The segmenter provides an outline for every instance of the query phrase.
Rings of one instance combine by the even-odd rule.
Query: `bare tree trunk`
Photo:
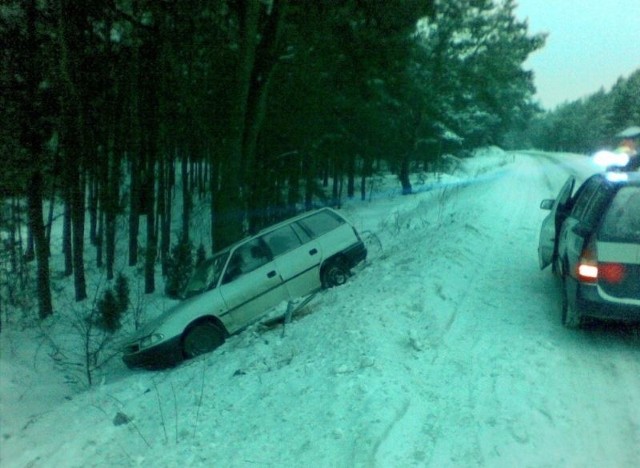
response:
[[[270,163],[267,159],[267,155],[263,155],[263,165],[255,162],[258,157],[258,141],[265,119],[269,90],[277,63],[282,26],[289,0],[280,0],[272,2],[272,9],[260,34],[261,38],[256,50],[250,83],[245,121],[245,132],[243,140],[243,186],[250,190],[262,191],[266,188],[264,180],[264,170]],[[257,227],[261,227],[269,216],[266,210],[261,211],[249,210],[249,229],[255,232]],[[256,199],[255,195],[249,194],[249,198]]]
[[[51,234],[53,222],[53,219],[56,195],[56,182],[54,177],[52,177],[50,193],[49,208],[47,217],[47,221],[45,226],[46,230],[45,234],[49,251],[49,256],[51,253]]]
[[[64,203],[63,222],[62,245],[62,249],[64,257],[64,263],[65,267],[64,272],[64,276],[71,276],[73,273],[73,265],[72,254],[73,250],[72,246],[71,225],[71,212],[70,189],[68,186],[64,188]]]
[[[107,193],[105,196],[105,204],[103,208],[105,212],[105,251],[106,259],[107,279],[110,280],[114,278],[115,246],[117,215],[120,205],[119,185],[120,183],[120,170],[121,160],[119,148],[115,148],[110,144],[108,167],[108,172]]]
[[[96,221],[95,244],[96,250],[96,265],[100,270],[104,264],[104,244],[105,224],[106,218],[105,214],[106,210],[108,193],[108,176],[109,160],[110,156],[108,138],[108,132],[103,133],[104,142],[102,142],[97,166],[94,170],[94,176],[96,180],[96,191],[95,195],[96,201]],[[101,123],[104,127],[108,126],[106,119]]]
[[[160,245],[162,265],[163,270],[162,271],[163,275],[167,275],[166,266],[168,257],[170,253],[171,233],[172,207],[172,196],[175,176],[174,173],[174,160],[167,156],[164,169],[164,190],[159,190],[159,194],[164,200],[163,204],[164,206],[161,222],[161,236]]]
[[[300,199],[300,194],[301,162],[298,156],[294,156],[290,163],[291,171],[289,175],[287,203],[288,207],[288,215],[294,215],[297,210],[297,205]]]
[[[157,201],[157,216],[158,220],[156,224],[156,238],[159,238],[160,249],[159,250],[161,267],[163,276],[166,274],[166,257],[167,251],[164,250],[165,235],[164,228],[166,221],[166,212],[167,208],[166,201],[167,182],[166,177],[166,167],[168,164],[166,152],[162,152],[159,156],[158,165],[158,179],[156,199]]]
[[[249,92],[253,68],[255,62],[261,4],[260,0],[246,0],[239,3],[239,36],[238,62],[235,74],[235,87],[231,104],[229,120],[230,124],[227,140],[227,151],[221,170],[220,189],[216,195],[216,215],[215,219],[216,245],[222,247],[229,245],[241,237],[243,232],[243,224],[245,213],[241,193],[244,182],[242,178],[244,168],[243,155]]]
[[[412,193],[412,188],[409,177],[410,153],[406,152],[403,157],[401,163],[399,175],[399,179],[401,183],[402,189],[402,194],[407,195]]]
[[[305,174],[304,173],[305,181],[305,209],[310,210],[313,205],[313,199],[315,182],[317,167],[317,159],[315,151],[308,153],[307,158],[307,162],[304,166]]]
[[[140,144],[142,135],[141,126],[139,97],[140,89],[140,51],[138,47],[134,47],[133,58],[134,68],[131,72],[131,85],[128,98],[130,105],[130,127],[129,148],[133,149],[129,152],[130,166],[130,175],[129,224],[129,246],[128,250],[129,254],[129,266],[135,266],[138,261],[138,239],[140,226],[141,198],[141,185],[142,169]]]
[[[39,317],[43,319],[53,314],[53,309],[50,288],[49,265],[49,251],[45,233],[42,211],[42,176],[38,168],[35,170],[31,177],[29,190],[27,192],[29,220],[29,226],[33,235],[37,261],[37,293],[39,308]]]
[[[190,192],[190,186],[193,186],[193,183],[189,184],[192,177],[190,177],[190,169],[188,152],[183,150],[181,161],[182,185],[182,198],[183,202],[182,221],[182,229],[181,236],[184,236],[185,241],[189,241],[189,230],[192,199]]]
[[[84,273],[84,223],[85,225],[84,182],[83,177],[79,174],[79,170],[72,170],[70,175],[76,184],[72,189],[71,215],[72,231],[73,254],[72,256],[73,262],[75,297],[76,301],[81,301],[87,298],[85,274]]]
[[[361,185],[360,189],[361,195],[361,200],[364,201],[366,200],[366,181],[368,176],[371,176],[372,172],[373,161],[372,158],[365,156],[363,163],[362,173],[361,178]]]
[[[210,238],[212,252],[216,252],[218,249],[217,241],[216,224],[217,224],[216,195],[219,191],[219,183],[218,179],[219,173],[218,169],[219,163],[216,157],[216,152],[212,149],[209,154],[210,188],[211,197],[210,206],[210,222],[211,240]]]
[[[155,292],[155,262],[157,254],[157,244],[155,232],[155,218],[154,214],[155,208],[153,203],[148,203],[146,215],[146,219],[147,243],[145,253],[145,293],[149,294]],[[152,167],[148,170],[153,171],[153,162],[148,165]],[[151,191],[153,191],[153,182],[151,182]],[[153,198],[153,194],[149,196]],[[153,200],[147,200],[150,202]]]
[[[30,230],[28,230],[27,235],[27,243],[25,251],[24,258],[26,262],[30,262],[34,260],[35,258],[35,245],[33,237],[33,232]]]
[[[138,259],[138,243],[140,208],[140,204],[141,196],[140,192],[141,164],[139,160],[141,154],[137,153],[131,155],[130,172],[130,192],[129,215],[129,266],[136,266]]]
[[[332,206],[337,207],[341,207],[341,199],[340,201],[342,178],[342,173],[337,162],[334,157],[333,166],[333,173],[332,196]]]
[[[355,181],[356,159],[356,155],[352,152],[348,155],[347,168],[347,181],[348,179],[347,188],[347,198],[353,198],[355,193]]]
[[[144,153],[143,161],[145,172],[143,191],[145,203],[144,208],[144,213],[146,217],[146,241],[144,275],[145,281],[145,293],[149,294],[155,291],[155,263],[157,255],[157,242],[155,224],[155,183],[156,163],[158,159],[159,129],[159,116],[158,112],[159,98],[159,73],[160,65],[159,58],[161,38],[157,28],[153,28],[155,33],[149,37],[144,46],[143,63],[141,67],[142,74],[147,82],[144,88],[144,97],[141,102],[141,114],[144,125],[143,149]]]
[[[70,210],[72,230],[73,256],[72,254],[75,294],[77,302],[83,300],[87,297],[84,270],[84,223],[85,219],[84,182],[81,172],[84,162],[83,154],[86,150],[81,100],[76,82],[78,71],[74,66],[76,57],[72,57],[72,46],[79,47],[74,39],[81,36],[78,25],[73,22],[79,22],[78,13],[71,5],[70,0],[60,0],[59,21],[59,37],[61,54],[60,67],[63,94],[62,103],[62,114],[61,147],[63,148],[66,162],[67,185],[69,189]]]
[[[99,207],[98,216],[98,224],[96,232],[96,267],[100,269],[103,267],[104,263],[104,234],[105,230],[104,229],[105,217],[104,212],[101,207]]]
[[[96,165],[89,164],[89,169],[87,173],[88,199],[89,229],[89,238],[92,245],[96,246],[98,241],[97,228],[98,230],[98,209],[99,185],[99,176],[96,172],[100,170],[94,166]],[[98,161],[98,166],[102,165],[102,161]]]
[[[37,292],[39,317],[43,319],[53,314],[53,310],[50,287],[49,251],[43,219],[43,180],[42,173],[43,157],[42,140],[38,133],[38,115],[35,107],[39,83],[36,60],[38,44],[36,29],[37,13],[36,0],[29,0],[27,7],[27,34],[31,57],[25,76],[25,82],[27,90],[26,115],[28,121],[23,123],[21,132],[24,145],[32,159],[29,190],[27,192],[29,230],[33,237],[37,264]]]

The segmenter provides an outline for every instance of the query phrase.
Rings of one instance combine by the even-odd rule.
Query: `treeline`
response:
[[[543,45],[544,37],[528,35],[527,24],[514,18],[514,0],[308,0],[4,0],[0,9],[1,70],[3,119],[0,128],[2,220],[12,268],[24,260],[36,259],[40,318],[53,313],[49,282],[50,228],[54,202],[63,203],[63,247],[66,276],[73,276],[76,301],[86,298],[84,237],[95,247],[98,266],[113,279],[117,225],[127,220],[129,265],[144,264],[145,292],[154,292],[156,263],[168,263],[174,217],[182,225],[180,239],[188,242],[194,197],[210,200],[211,251],[224,247],[247,233],[316,203],[336,203],[341,196],[362,195],[377,162],[382,161],[398,175],[405,193],[411,193],[409,174],[413,167],[435,165],[440,154],[499,142],[508,131],[524,126],[534,111],[532,75],[520,67],[530,53]],[[27,219],[28,239],[20,239],[20,223]],[[178,214],[172,202],[179,193],[184,201]],[[19,209],[26,198],[27,218]]]
[[[531,121],[528,136],[533,147],[553,151],[565,151],[583,153],[592,153],[599,149],[615,144],[615,135],[627,127],[640,124],[640,68],[626,78],[619,78],[610,91],[602,90],[585,98],[563,104],[552,111],[540,115]]]

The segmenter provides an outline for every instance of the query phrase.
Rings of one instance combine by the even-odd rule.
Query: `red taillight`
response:
[[[619,263],[601,263],[599,266],[599,275],[600,279],[609,283],[621,283],[624,278],[626,273],[624,265]]]
[[[621,283],[624,279],[626,274],[625,265],[618,263],[598,263],[597,254],[597,248],[595,236],[592,236],[583,250],[580,256],[576,269],[577,279],[584,283],[595,283],[600,280],[609,283]]]
[[[598,279],[599,269],[597,258],[597,248],[595,236],[592,236],[581,254],[576,268],[577,278],[580,281],[586,283],[596,283]]]

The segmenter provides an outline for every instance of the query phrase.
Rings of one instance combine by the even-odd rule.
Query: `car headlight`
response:
[[[140,348],[146,348],[151,346],[163,340],[164,339],[164,335],[159,333],[153,333],[153,334],[146,336],[141,339],[140,340]]]

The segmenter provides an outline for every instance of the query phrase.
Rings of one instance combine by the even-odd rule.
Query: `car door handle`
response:
[[[272,277],[276,276],[276,271],[274,270],[267,273],[267,275],[268,278],[274,278]]]
[[[311,254],[312,256],[317,254],[318,252],[319,251],[315,248],[314,248],[309,251],[310,256]]]

